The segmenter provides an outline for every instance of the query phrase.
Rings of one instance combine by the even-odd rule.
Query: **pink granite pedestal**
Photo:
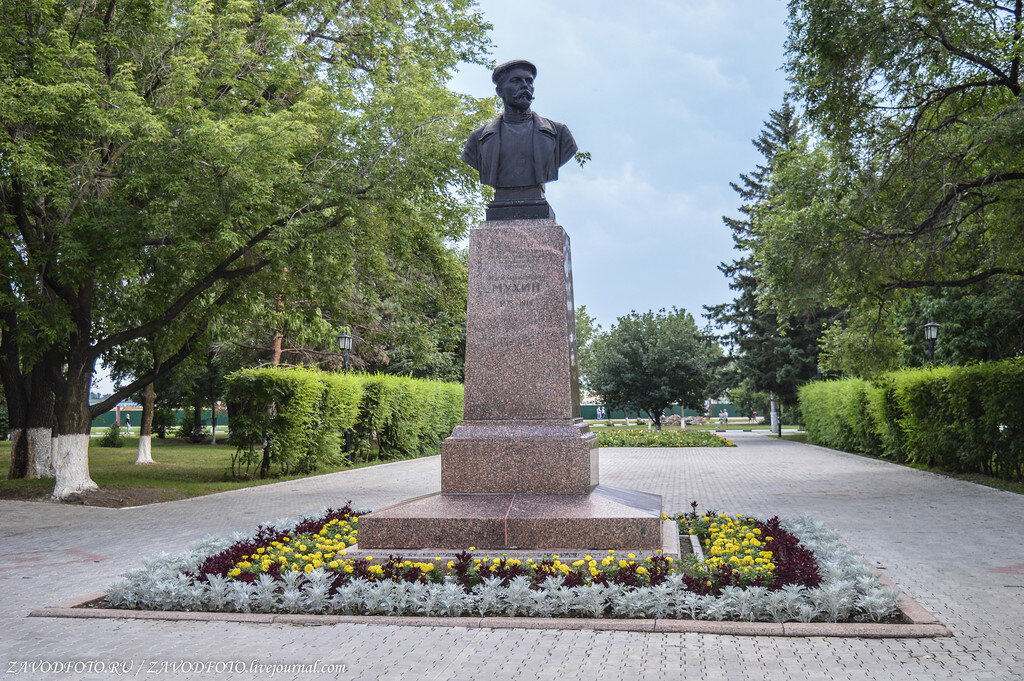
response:
[[[580,417],[570,247],[567,233],[551,219],[484,222],[470,232],[464,420],[441,446],[441,494],[415,499],[362,517],[359,524],[360,549],[467,548],[511,548],[662,549],[661,498],[655,495],[599,485],[596,437]]]

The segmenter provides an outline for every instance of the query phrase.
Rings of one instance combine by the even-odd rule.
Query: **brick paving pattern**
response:
[[[730,433],[738,448],[610,449],[601,451],[601,482],[662,494],[667,512],[685,511],[693,499],[706,508],[768,516],[808,513],[831,527],[953,630],[954,638],[894,640],[744,637],[692,634],[399,627],[343,624],[313,627],[206,622],[27,618],[28,611],[101,589],[150,553],[179,551],[206,534],[250,530],[258,523],[352,501],[356,506],[377,507],[439,488],[439,458],[421,459],[134,509],[87,508],[44,503],[0,501],[0,670],[10,679],[113,679],[111,673],[23,671],[32,663],[131,661],[131,678],[270,679],[270,675],[249,673],[250,664],[345,664],[347,671],[330,675],[293,671],[275,673],[272,679],[420,679],[439,681],[527,679],[736,680],[779,680],[1012,681],[1024,677],[1024,547],[1020,544],[1024,497],[882,462],[751,433]],[[235,660],[245,671],[224,673],[188,671],[187,664]]]

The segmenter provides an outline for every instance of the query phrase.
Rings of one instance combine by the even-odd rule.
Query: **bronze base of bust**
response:
[[[486,220],[554,219],[554,212],[545,197],[543,184],[534,186],[501,188],[496,188],[494,198],[488,205],[486,211]]]

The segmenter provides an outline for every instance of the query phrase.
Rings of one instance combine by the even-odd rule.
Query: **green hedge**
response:
[[[433,454],[439,451],[440,443],[461,420],[463,407],[462,385],[387,375],[343,374],[292,368],[241,369],[226,378],[226,395],[232,411],[231,441],[237,448],[232,470],[236,476],[257,471],[264,477],[274,468],[284,473],[313,471],[325,465],[337,465],[351,460],[362,461],[391,458],[408,458]],[[352,451],[345,451],[345,432],[351,430],[354,435]]]
[[[809,383],[801,388],[799,397],[810,442],[838,449],[879,456],[896,461],[934,466],[957,472],[983,473],[1009,479],[1024,480],[1024,358],[960,367],[942,367],[899,371],[886,374],[870,383],[860,379]]]

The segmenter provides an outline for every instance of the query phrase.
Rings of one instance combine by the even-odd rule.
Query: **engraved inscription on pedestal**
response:
[[[470,283],[467,317],[466,381],[465,419],[573,419],[579,417],[575,385],[574,321],[567,237],[563,229],[551,221],[506,221],[488,223],[471,233],[469,259]]]

